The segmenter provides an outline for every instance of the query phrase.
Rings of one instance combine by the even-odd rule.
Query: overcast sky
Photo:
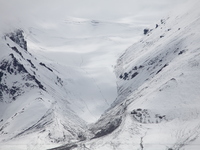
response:
[[[145,15],[151,17],[158,17],[164,14],[172,8],[187,0],[0,0],[0,10],[1,20],[5,19],[6,20],[12,20],[31,21],[35,21],[35,19],[60,19],[64,17],[69,16],[85,18],[90,18],[104,20],[114,20],[124,18],[124,17]]]

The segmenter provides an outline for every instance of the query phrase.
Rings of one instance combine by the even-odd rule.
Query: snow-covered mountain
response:
[[[31,25],[12,24],[17,28],[22,25],[22,29],[18,29],[4,32],[0,42],[0,149],[6,150],[19,149],[45,149],[67,144],[55,149],[61,149],[122,150],[126,149],[171,150],[199,150],[200,118],[199,85],[200,41],[199,28],[200,12],[198,8],[200,4],[197,0],[192,0],[182,7],[177,9],[167,17],[162,19],[154,25],[144,30],[144,37],[137,43],[128,48],[118,60],[115,70],[117,78],[118,96],[112,105],[101,117],[96,123],[88,126],[85,121],[93,115],[98,116],[101,111],[108,107],[110,103],[104,95],[105,91],[110,92],[109,86],[102,89],[111,78],[106,76],[103,81],[97,81],[94,77],[100,74],[90,68],[107,64],[104,53],[112,55],[117,53],[107,53],[109,45],[117,50],[129,44],[131,34],[138,32],[143,26],[132,28],[130,24],[125,21],[113,22],[72,17],[66,18],[64,22],[59,20],[50,22],[41,20]],[[76,44],[76,49],[82,48],[84,52],[76,51],[82,59],[72,60],[69,55],[65,61],[68,66],[51,61],[39,55],[38,50],[49,50],[55,52],[61,52],[66,49],[74,52],[74,47],[69,47]],[[94,51],[98,46],[103,49],[98,57]],[[92,59],[100,59],[100,64],[92,64]],[[123,37],[118,33],[130,33]],[[82,43],[86,43],[86,47],[82,47]]]
[[[199,11],[200,1],[194,0],[185,4],[181,7],[177,9],[167,17],[162,19],[149,29],[145,29],[144,36],[139,42],[129,47],[123,55],[119,58],[115,69],[116,75],[118,79],[117,83],[118,87],[118,96],[116,100],[112,105],[90,129],[94,135],[91,139],[81,142],[77,142],[65,145],[56,149],[60,150],[69,149],[77,150],[79,149],[102,150],[128,150],[132,149],[139,150],[196,150],[200,148],[200,91],[200,43],[199,45],[200,37],[200,9]]]
[[[75,18],[70,18],[56,24],[57,30],[51,26],[48,28],[46,24],[32,25],[32,27],[22,26],[22,29],[8,30],[2,30],[0,34],[2,39],[0,43],[1,44],[0,67],[1,71],[0,110],[0,115],[1,119],[0,126],[1,131],[0,140],[1,148],[6,149],[29,149],[35,148],[40,149],[52,148],[67,142],[82,140],[91,136],[86,124],[98,119],[101,113],[109,107],[114,98],[115,85],[115,78],[112,79],[101,71],[107,71],[107,68],[98,68],[102,64],[96,65],[95,63],[96,68],[92,67],[86,67],[87,64],[91,64],[89,59],[96,59],[93,49],[96,49],[100,44],[95,45],[98,41],[102,42],[105,48],[105,40],[110,45],[121,40],[116,33],[116,31],[124,32],[129,25],[117,23],[105,22]],[[78,59],[68,57],[64,54],[64,63],[59,63],[54,60],[50,60],[42,55],[48,54],[41,50],[59,50],[67,50],[71,51],[71,45],[78,45],[77,49],[82,46],[82,43],[87,43],[86,49],[91,55],[84,51],[80,54],[82,58]],[[90,37],[89,29],[98,27],[96,38]],[[97,81],[96,76],[100,75],[105,76],[104,80]],[[70,33],[73,28],[77,29],[76,24],[79,30],[77,34]],[[79,36],[80,32],[85,31],[86,28],[86,34],[82,37]],[[105,54],[99,54],[98,59],[105,59],[100,57]],[[95,44],[91,48],[90,43]],[[108,50],[109,48],[101,52],[102,53]],[[21,26],[16,23],[16,27]],[[101,62],[107,65],[105,61]],[[109,69],[112,67],[109,63]],[[120,49],[119,45],[116,50]],[[112,51],[109,55],[113,55]],[[25,119],[25,123],[21,124]],[[104,32],[108,30],[111,32]],[[113,81],[111,85],[108,84]],[[85,47],[81,49],[85,50]]]
[[[1,49],[0,66],[0,139],[1,149],[13,149],[14,147],[17,149],[28,149],[32,147],[43,149],[50,147],[55,144],[75,140],[82,140],[90,134],[87,129],[86,124],[81,118],[77,116],[78,113],[84,111],[86,105],[83,101],[68,90],[66,85],[69,81],[73,82],[73,78],[69,78],[71,74],[66,75],[59,72],[63,70],[62,66],[56,68],[51,64],[47,64],[37,58],[28,51],[26,39],[24,39],[23,30],[18,29],[10,33],[5,34],[1,39],[0,45]],[[70,71],[70,69],[64,68]],[[78,75],[80,72],[77,72]]]
[[[81,117],[92,122],[96,121],[100,116],[110,105],[117,96],[116,82],[115,75],[113,71],[113,67],[122,50],[123,50],[132,44],[134,38],[137,39],[138,35],[140,36],[143,26],[139,25],[133,25],[126,23],[108,22],[100,20],[93,20],[81,18],[68,17],[56,22],[51,21],[50,22],[39,22],[36,26],[35,24],[28,28],[25,28],[26,38],[30,52],[40,58],[46,60],[48,57],[48,62],[53,64],[57,69],[57,63],[63,66],[60,72],[69,78],[73,78],[73,83],[69,82],[67,85],[68,90],[86,101],[88,108],[91,113],[81,113]],[[133,39],[132,35],[134,35]]]

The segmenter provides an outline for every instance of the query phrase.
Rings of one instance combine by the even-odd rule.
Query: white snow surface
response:
[[[50,63],[54,62],[61,64],[62,71],[66,66],[70,66],[70,70],[74,70],[72,74],[77,82],[75,84],[71,84],[73,87],[73,92],[86,102],[88,106],[88,110],[84,110],[80,115],[80,117],[90,123],[96,121],[100,116],[110,105],[115,99],[117,95],[116,80],[115,75],[113,72],[113,67],[116,63],[117,59],[125,49],[140,38],[142,34],[142,30],[152,22],[164,14],[171,8],[181,2],[187,0],[153,0],[146,2],[136,0],[116,1],[111,0],[95,1],[88,0],[84,1],[78,0],[73,1],[67,0],[61,0],[58,2],[53,0],[31,1],[22,0],[16,1],[9,0],[5,1],[1,0],[0,11],[0,16],[2,20],[0,23],[0,34],[4,34],[13,31],[13,28],[19,28],[24,30],[25,38],[28,43],[28,50],[37,57],[43,60],[51,59]],[[96,106],[90,104],[91,101],[95,101]],[[85,85],[86,83],[89,90],[86,90]],[[161,8],[163,12],[159,12]],[[76,75],[80,74],[84,76]]]
[[[0,149],[36,149],[45,149],[54,147],[63,143],[81,139],[80,135],[87,138],[90,134],[87,129],[86,122],[77,116],[80,113],[84,112],[84,109],[87,109],[87,105],[83,100],[67,89],[75,87],[77,85],[73,85],[74,79],[72,78],[75,71],[72,69],[71,73],[59,73],[64,70],[61,65],[54,66],[45,62],[37,58],[23,48],[17,43],[11,40],[8,35],[4,35],[0,44],[2,54],[0,60],[1,78],[0,76],[1,84],[0,99],[1,103],[0,108]],[[70,72],[70,68],[63,67]],[[13,32],[20,31],[18,30]]]
[[[35,56],[47,64],[51,64],[59,68],[60,73],[65,75],[70,81],[67,88],[74,95],[75,99],[83,100],[85,103],[81,110],[80,117],[90,123],[95,122],[105,110],[109,108],[110,104],[114,101],[117,95],[116,80],[113,70],[113,66],[116,64],[116,60],[126,48],[136,41],[141,37],[143,29],[149,25],[149,23],[155,21],[157,17],[165,14],[167,10],[181,2],[187,0],[166,0],[162,1],[156,0],[152,0],[144,3],[136,0],[132,1],[128,0],[124,1],[115,1],[115,5],[113,5],[113,1],[99,1],[94,3],[90,0],[83,2],[79,0],[75,1],[62,0],[58,2],[52,0],[32,1],[21,0],[17,1],[8,0],[0,3],[0,15],[2,19],[0,23],[0,35],[5,34],[19,28],[24,31],[25,38],[28,44],[28,50]],[[71,78],[73,76],[74,83],[71,83]],[[163,8],[161,13],[159,10]],[[66,73],[70,71],[70,75]],[[90,102],[94,102],[92,106]],[[16,13],[11,13],[11,10]],[[84,87],[87,83],[87,88]]]
[[[76,143],[77,147],[73,150],[87,149],[94,150],[128,150],[132,149],[139,150],[198,150],[200,147],[200,89],[200,83],[199,79],[200,75],[200,31],[200,9],[199,11],[200,2],[196,0],[187,3],[165,18],[163,18],[161,22],[157,22],[158,26],[156,29],[155,26],[150,27],[151,31],[144,36],[139,42],[132,45],[126,51],[118,60],[115,70],[118,79],[117,83],[118,87],[118,96],[116,100],[108,111],[102,115],[100,119],[91,128],[95,134],[104,133],[105,129],[110,129],[110,125],[116,125],[116,120],[122,119],[113,132],[97,137],[88,141]]]
[[[22,48],[8,38],[4,39],[0,42],[1,50],[0,60],[7,60],[12,63],[12,57],[8,55],[12,53],[31,75],[35,75],[36,79],[40,81],[46,90],[41,90],[35,82],[31,81],[27,83],[33,84],[31,88],[25,88],[24,74],[18,74],[14,76],[9,74],[3,79],[9,87],[16,86],[22,87],[23,91],[14,102],[11,98],[13,96],[4,94],[4,102],[0,106],[0,149],[6,150],[17,149],[21,150],[26,149],[46,149],[73,142],[77,143],[77,149],[107,150],[122,149],[175,150],[179,150],[199,149],[199,136],[200,128],[199,115],[200,111],[199,104],[199,92],[200,88],[199,79],[200,48],[199,43],[199,19],[200,14],[198,9],[200,2],[193,0],[171,14],[161,22],[157,22],[158,28],[154,25],[148,28],[153,29],[137,43],[128,48],[124,54],[119,58],[115,70],[117,81],[118,90],[116,93],[114,75],[109,73],[112,72],[115,59],[129,44],[138,40],[146,23],[142,22],[134,22],[134,26],[130,24],[131,16],[117,21],[108,21],[96,20],[74,17],[67,17],[64,21],[59,19],[55,22],[41,21],[28,27],[18,24],[15,28],[21,27],[24,31],[25,38],[28,43],[28,53]],[[116,122],[116,118],[121,120],[119,127],[111,133],[107,135],[89,140],[92,135],[83,119],[89,122],[93,122],[98,119],[102,112],[108,108],[117,94],[118,91],[118,96],[111,108],[102,115],[98,122],[90,127],[94,134],[98,133],[103,128],[107,128],[109,123]],[[25,59],[9,48],[15,47],[21,52]],[[77,142],[80,138],[80,134],[86,136],[87,140],[83,142]],[[31,67],[31,63],[27,60],[30,60],[36,68]],[[139,36],[133,38],[131,34],[136,34]],[[117,50],[114,52],[108,50],[113,48]],[[44,63],[46,67],[42,66],[40,62]],[[8,33],[7,30],[0,33]],[[61,58],[57,64],[58,57]],[[91,27],[93,31],[91,36]]]

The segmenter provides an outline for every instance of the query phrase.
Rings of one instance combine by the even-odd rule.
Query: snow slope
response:
[[[1,20],[0,25],[0,34],[13,32],[13,29],[23,29],[29,52],[41,60],[46,64],[50,63],[54,65],[58,63],[63,65],[56,65],[56,68],[62,68],[58,71],[62,74],[68,75],[66,70],[70,70],[71,74],[75,82],[71,84],[71,82],[68,83],[68,90],[70,89],[76,99],[82,99],[86,104],[79,114],[81,118],[89,122],[95,122],[100,116],[109,106],[117,96],[116,81],[113,71],[113,67],[122,51],[128,47],[142,35],[142,29],[157,18],[165,13],[170,8],[186,0],[176,0],[172,5],[170,0],[158,1],[160,0],[152,0],[144,3],[136,0],[118,1],[104,1],[92,2],[88,0],[84,2],[80,0],[76,1],[68,1],[64,0],[59,2],[51,0],[35,1],[26,1],[22,0],[16,1],[8,0],[1,2],[0,16]],[[96,106],[90,104],[94,101]],[[87,83],[88,90],[84,87]],[[163,8],[161,13],[159,8]],[[42,55],[46,57],[41,57]]]
[[[13,149],[14,146],[17,149],[45,149],[73,141],[78,141],[84,139],[92,135],[88,130],[85,121],[89,122],[93,122],[98,119],[102,112],[108,108],[115,97],[116,93],[116,87],[114,75],[109,73],[113,71],[112,63],[117,56],[113,57],[117,53],[129,45],[132,40],[130,29],[134,33],[140,32],[143,27],[137,27],[124,23],[117,23],[100,21],[70,17],[64,21],[56,22],[55,24],[44,21],[39,21],[29,27],[17,23],[12,24],[15,30],[1,28],[1,47],[0,66],[1,72],[0,76],[1,85],[0,98],[1,102],[0,109],[0,148],[5,149]],[[57,63],[57,59],[53,59],[58,51],[62,56],[62,51],[68,51],[69,56],[63,55],[64,59],[63,63]],[[80,58],[74,60],[73,56],[80,52],[79,47],[84,51],[79,54]],[[49,51],[53,53],[52,60],[47,59]],[[123,37],[118,33],[129,33],[127,37]],[[98,58],[96,53],[100,49],[104,49],[99,53]],[[94,35],[91,35],[91,29],[94,29]],[[110,51],[111,48],[115,48],[117,51]],[[120,45],[113,46],[116,42]],[[100,75],[102,80],[97,80]],[[113,60],[107,59],[112,56]],[[95,65],[93,62],[100,63]]]
[[[90,129],[94,134],[94,137],[89,140],[65,145],[57,149],[67,149],[114,150],[134,149],[149,150],[198,150],[200,147],[200,91],[200,83],[199,79],[200,75],[200,36],[199,32],[200,28],[200,12],[199,8],[200,4],[199,0],[193,0],[178,8],[167,17],[161,20],[155,25],[150,28],[148,33],[137,43],[128,48],[124,54],[119,58],[115,69],[116,75],[118,79],[117,83],[118,87],[118,96],[116,100],[108,111],[104,113],[101,117]]]
[[[29,51],[38,57],[45,60],[50,63],[52,63],[58,67],[61,66],[60,73],[70,78],[73,76],[74,83],[72,84],[68,83],[68,90],[77,95],[87,103],[88,108],[91,113],[84,111],[80,117],[89,122],[95,122],[100,116],[110,105],[116,97],[117,93],[115,76],[113,72],[113,66],[122,50],[129,46],[132,42],[136,40],[136,36],[132,37],[133,34],[140,36],[143,26],[139,25],[133,25],[124,23],[110,22],[71,17],[68,17],[63,20],[59,20],[56,22],[39,22],[31,27],[25,29],[26,37],[28,44]],[[93,101],[96,105],[91,104]],[[88,88],[84,88],[86,84]],[[62,65],[56,65],[57,63]],[[69,76],[69,72],[71,72]]]
[[[83,111],[86,106],[82,101],[75,96],[72,97],[73,93],[70,93],[65,85],[68,84],[71,75],[65,76],[65,74],[60,74],[61,67],[57,67],[56,70],[54,65],[44,63],[44,62],[38,59],[27,50],[27,43],[24,38],[23,31],[19,29],[9,33],[5,34],[0,42],[1,48],[0,69],[0,113],[0,149],[29,149],[36,148],[45,149],[62,143],[67,141],[80,140],[86,137],[90,134],[87,129],[86,122],[77,116],[78,112]],[[74,82],[72,78],[70,82]],[[77,108],[82,107],[84,108]]]

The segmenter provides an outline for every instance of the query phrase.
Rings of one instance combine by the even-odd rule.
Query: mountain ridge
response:
[[[60,143],[67,140],[80,140],[85,136],[87,130],[85,121],[78,117],[72,109],[68,100],[64,99],[68,91],[63,86],[64,82],[56,71],[44,63],[40,61],[27,50],[27,45],[23,35],[23,30],[20,29],[4,36],[5,43],[3,44],[7,47],[2,51],[6,51],[4,56],[2,57],[0,65],[1,97],[1,110],[0,135],[1,144],[5,149],[17,144],[11,142],[22,138],[22,143],[18,148],[23,148],[27,145],[23,143],[23,139],[30,136],[30,139],[35,139],[35,135],[38,136],[38,140],[43,137],[43,141],[42,142],[44,147],[50,145]],[[55,90],[58,90],[63,93],[66,93],[65,95],[61,95]]]
[[[199,119],[200,115],[199,103],[199,93],[200,87],[199,78],[200,74],[199,69],[200,59],[199,30],[200,12],[198,8],[200,5],[199,1],[190,1],[164,19],[162,19],[147,31],[142,39],[127,49],[124,54],[119,57],[115,68],[116,76],[118,79],[117,83],[118,87],[118,97],[112,105],[91,128],[94,134],[94,138],[88,141],[76,143],[74,150],[83,149],[102,150],[112,150],[116,149],[121,150],[127,149],[170,150],[199,150],[199,144],[200,124]]]
[[[88,126],[80,117],[86,109],[90,112],[86,101],[87,97],[81,98],[79,92],[72,92],[78,87],[74,85],[76,78],[80,81],[78,74],[83,73],[83,71],[74,73],[70,68],[60,67],[54,65],[54,64],[43,62],[28,51],[27,43],[23,35],[23,30],[20,29],[5,35],[0,43],[2,51],[0,70],[0,80],[1,84],[0,101],[0,146],[4,149],[38,149],[49,149],[57,146],[64,145],[53,149],[61,150],[68,149],[116,150],[132,149],[151,150],[180,150],[199,149],[200,122],[199,95],[200,86],[199,78],[200,54],[199,37],[199,20],[200,13],[198,7],[200,3],[194,1],[190,5],[186,5],[177,12],[170,15],[145,31],[142,39],[127,49],[125,53],[119,58],[115,67],[115,71],[117,79],[118,92],[118,96],[112,105],[100,118],[96,123]],[[92,99],[92,101],[87,101],[94,103],[98,101]],[[95,20],[90,24],[98,24]],[[101,91],[99,91],[101,96],[103,97]]]

